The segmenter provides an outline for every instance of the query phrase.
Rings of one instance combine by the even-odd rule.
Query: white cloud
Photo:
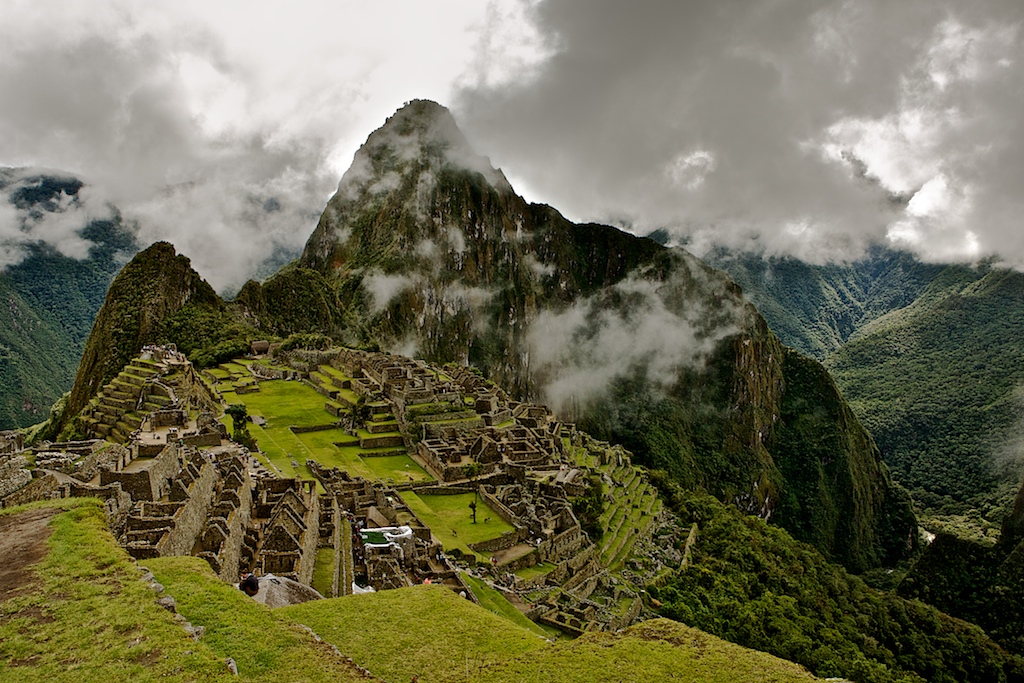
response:
[[[0,71],[0,140],[0,165],[54,167],[75,174],[116,204],[128,220],[138,220],[143,240],[168,239],[220,290],[233,290],[280,248],[294,254],[312,231],[328,197],[361,141],[405,100],[424,96],[446,101],[453,82],[479,60],[479,31],[488,13],[507,20],[516,3],[455,0],[439,4],[403,0],[381,5],[344,1],[329,3],[301,0],[285,5],[244,3],[239,0],[183,0],[173,3],[138,3],[128,0],[68,4],[57,0],[9,0],[2,9]],[[68,253],[80,253],[84,245],[65,239],[54,244]],[[6,247],[4,261],[15,262],[22,251]],[[57,233],[67,226],[46,223],[41,229]],[[513,49],[507,44],[492,48],[496,56]],[[387,192],[393,178],[376,189]]]
[[[557,206],[577,221],[619,219],[641,234],[664,227],[679,241],[698,250],[717,244],[770,254],[785,253],[818,262],[859,257],[867,246],[896,235],[920,234],[916,249],[922,257],[967,260],[999,253],[1006,263],[1024,263],[1024,234],[1016,227],[1024,202],[1015,188],[1024,176],[1024,132],[1018,120],[1024,105],[1024,71],[1020,70],[1022,6],[1009,0],[975,3],[962,0],[843,0],[760,3],[755,9],[745,2],[673,3],[642,0],[626,9],[611,0],[549,0],[533,7],[532,18],[552,53],[523,83],[477,84],[462,91],[458,107],[472,135],[532,198]],[[907,201],[937,178],[945,179],[952,213],[908,214]]]
[[[616,306],[609,305],[609,295],[603,294],[579,300],[559,311],[542,311],[530,325],[527,336],[531,375],[540,385],[544,400],[559,412],[569,412],[606,393],[615,379],[641,372],[655,388],[666,391],[677,383],[682,369],[700,366],[720,340],[739,331],[742,309],[729,299],[712,303],[692,299],[688,282],[691,277],[705,281],[710,292],[717,286],[698,269],[689,267],[680,256],[667,282],[653,279],[650,273],[634,273],[611,288],[610,297],[621,302]]]

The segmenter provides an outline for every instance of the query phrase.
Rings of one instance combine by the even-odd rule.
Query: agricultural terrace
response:
[[[265,455],[264,461],[274,471],[285,477],[313,478],[306,462],[313,459],[324,467],[335,467],[371,480],[390,480],[396,483],[428,481],[433,478],[411,459],[403,447],[362,447],[363,440],[378,437],[401,436],[398,431],[369,433],[364,425],[359,426],[353,435],[335,426],[340,419],[344,424],[346,412],[337,417],[326,410],[327,399],[311,387],[299,381],[265,380],[258,383],[258,390],[248,392],[220,391],[224,402],[244,404],[250,416],[263,418],[264,424],[250,423],[249,431]],[[236,364],[222,364],[218,369],[227,378],[219,385],[236,387],[239,380],[232,377],[229,367]],[[324,427],[320,430],[297,434],[292,428]],[[382,420],[381,425],[391,426]]]

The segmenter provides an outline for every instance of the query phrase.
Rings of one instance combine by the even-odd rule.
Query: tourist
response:
[[[248,572],[243,572],[240,576],[239,590],[241,590],[251,597],[256,595],[259,591],[259,581],[255,574]]]

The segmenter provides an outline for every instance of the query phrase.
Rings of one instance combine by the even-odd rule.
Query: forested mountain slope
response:
[[[110,219],[89,221],[76,233],[91,244],[84,259],[65,256],[40,241],[10,248],[24,251],[17,262],[0,271],[0,430],[30,425],[46,418],[51,405],[71,386],[90,327],[113,277],[137,249],[133,233],[121,223],[115,212]],[[0,201],[6,201],[21,223],[56,218],[73,207],[83,182],[72,177],[20,169],[0,169]]]
[[[1021,473],[1014,434],[1022,414],[1017,390],[1024,381],[1024,366],[1019,362],[1024,316],[1024,274],[986,267],[921,264],[907,254],[876,248],[868,258],[858,262],[817,266],[790,260],[718,254],[711,261],[730,271],[786,343],[822,358],[855,412],[864,421],[898,480],[926,507],[951,511],[979,508],[985,515],[994,515],[1018,487]]]

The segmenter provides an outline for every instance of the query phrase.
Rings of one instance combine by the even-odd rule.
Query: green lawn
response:
[[[391,479],[396,482],[413,481],[431,481],[431,477],[407,455],[360,457],[375,451],[359,449],[359,436],[349,436],[343,429],[335,428],[297,434],[290,431],[289,426],[311,426],[335,424],[336,418],[325,411],[326,398],[301,382],[274,380],[260,382],[260,392],[240,395],[233,392],[223,392],[224,400],[229,403],[244,403],[251,415],[263,417],[268,423],[264,426],[249,424],[249,431],[266,455],[266,459],[285,477],[313,478],[305,462],[311,458],[326,467],[336,467],[352,475],[371,479]],[[362,436],[374,436],[363,430],[358,430]],[[292,466],[293,459],[300,465],[297,469]]]
[[[433,479],[425,470],[407,455],[395,455],[391,456],[377,456],[360,458],[364,466],[371,471],[374,478],[383,479],[391,479],[398,483],[409,481],[415,482],[424,481],[429,481]]]
[[[317,549],[313,576],[311,586],[325,597],[330,597],[333,580],[335,566],[334,562],[335,552],[332,547]]]
[[[272,427],[311,426],[335,423],[336,419],[324,410],[325,398],[310,387],[298,381],[273,380],[260,383],[260,392],[238,396],[238,400],[246,405],[250,415],[258,415],[264,417]]]
[[[465,553],[472,553],[484,561],[489,560],[490,553],[480,553],[469,548],[468,544],[495,538],[514,528],[502,519],[481,499],[477,499],[475,494],[443,495],[420,495],[409,491],[402,493],[402,497],[413,511],[430,529],[446,549],[458,548]],[[477,515],[478,522],[473,525],[469,503],[475,500],[478,504]]]
[[[556,566],[549,562],[544,562],[530,567],[526,567],[515,571],[514,573],[519,577],[525,580],[541,577],[549,573]]]
[[[336,646],[343,655],[364,666],[385,682],[406,683],[415,674],[425,683],[478,681],[481,671],[514,657],[549,646],[541,637],[458,596],[449,589],[438,586],[417,586],[410,588],[310,602],[281,608],[274,612],[310,627],[327,642]]]
[[[480,606],[522,627],[533,631],[542,637],[548,638],[551,634],[543,628],[529,619],[512,604],[502,593],[485,582],[464,572],[463,576],[479,602]]]

